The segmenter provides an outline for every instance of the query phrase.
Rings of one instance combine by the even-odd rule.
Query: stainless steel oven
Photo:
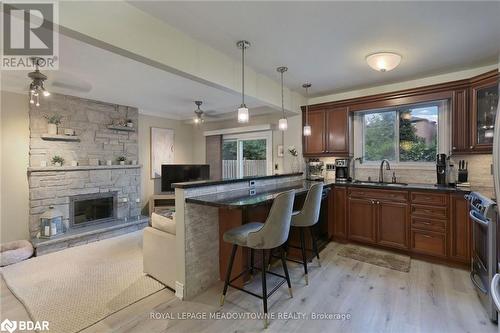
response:
[[[473,192],[465,196],[470,204],[469,214],[472,222],[472,251],[471,272],[470,274],[471,280],[475,286],[480,299],[484,306],[491,320],[497,322],[497,312],[491,294],[491,284],[493,277],[497,271],[497,218],[496,205],[494,201],[476,192]]]

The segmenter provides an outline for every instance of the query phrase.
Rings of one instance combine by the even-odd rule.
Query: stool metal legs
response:
[[[266,275],[265,250],[262,250],[262,264],[261,262],[262,268],[262,297],[263,301],[264,317],[264,325],[266,329],[268,325],[268,320],[267,315],[268,311],[267,306],[267,297],[268,299],[267,290]]]
[[[304,228],[300,228],[299,234],[300,234],[301,251],[303,264],[304,268],[306,285],[308,285],[308,277],[307,260],[306,249],[305,245],[305,241]]]
[[[220,302],[221,307],[224,303],[224,299],[229,285],[232,268],[237,249],[237,245],[233,245],[232,248],[232,250],[229,262],[227,271],[226,272],[225,284],[224,285],[223,294],[221,295]]]
[[[281,260],[283,268],[287,282],[290,296],[291,297],[293,298],[293,296],[289,274],[287,267],[286,260],[286,253],[282,246],[281,249]],[[270,256],[271,258],[271,253]]]
[[[321,264],[319,254],[316,237],[315,237],[313,229],[313,227],[310,227],[309,229],[311,236],[312,240],[313,250],[315,252],[318,262],[318,264],[321,268]]]

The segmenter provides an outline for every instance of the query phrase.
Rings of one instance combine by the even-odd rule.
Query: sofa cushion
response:
[[[151,221],[152,223],[152,227],[158,230],[160,230],[168,233],[174,235],[176,234],[176,229],[175,216],[172,216],[172,218],[170,218],[154,213],[152,213]]]

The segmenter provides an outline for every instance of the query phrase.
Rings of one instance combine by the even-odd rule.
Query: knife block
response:
[[[458,182],[461,183],[466,183],[468,180],[468,171],[466,170],[459,170],[458,173]]]

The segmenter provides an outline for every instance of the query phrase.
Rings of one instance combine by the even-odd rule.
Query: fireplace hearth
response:
[[[110,192],[104,192],[71,196],[69,202],[69,228],[77,228],[112,221],[117,219],[117,205],[118,191],[112,191]]]

